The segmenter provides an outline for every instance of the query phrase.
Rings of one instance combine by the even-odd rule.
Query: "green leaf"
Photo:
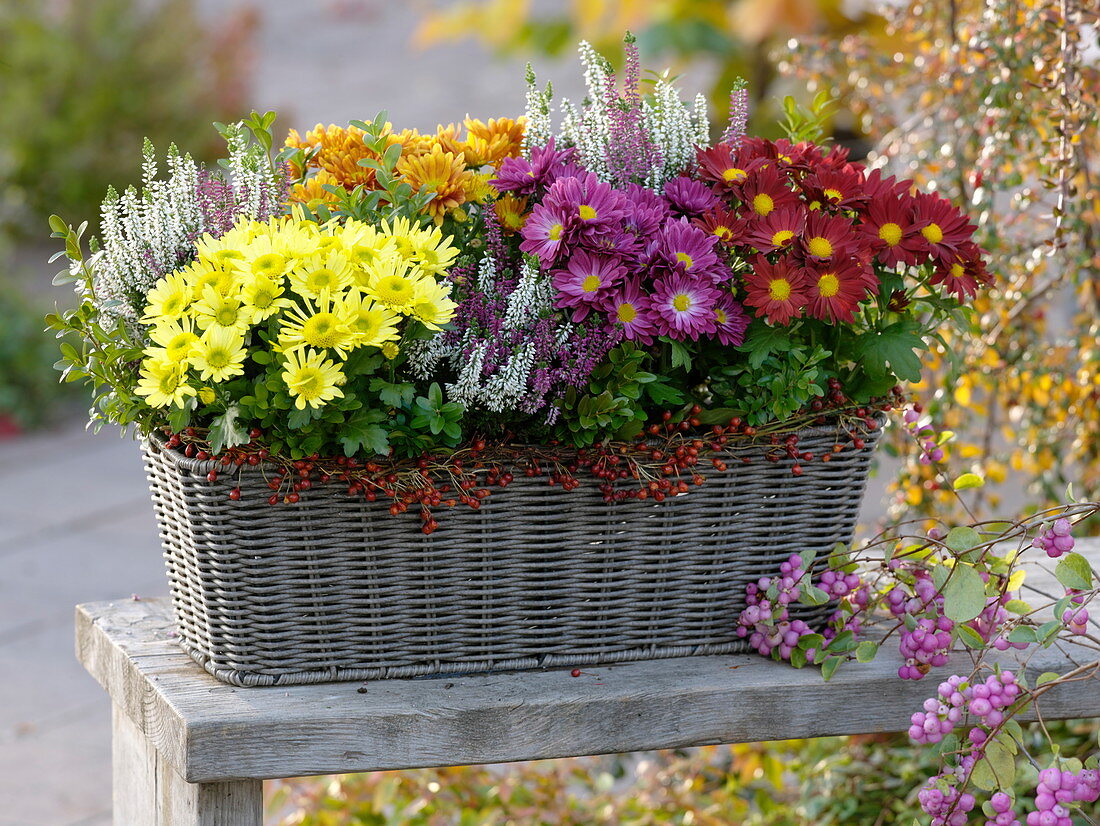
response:
[[[670,345],[671,364],[673,368],[681,367],[686,370],[690,370],[692,363],[692,357],[690,352],[686,346],[681,342],[673,339],[663,339]]]
[[[856,649],[856,660],[861,663],[867,663],[873,661],[877,655],[879,648],[878,644],[870,640],[866,640],[859,643]]]
[[[1015,643],[1033,643],[1037,641],[1036,629],[1031,626],[1018,626],[1009,633],[1007,638],[1008,642]]]
[[[975,569],[966,563],[959,562],[955,566],[944,588],[944,614],[956,622],[965,622],[976,618],[986,606],[985,583]]]
[[[339,432],[339,440],[347,456],[354,456],[362,447],[375,454],[387,454],[390,448],[387,430],[373,420],[373,415],[360,413],[343,424]]]
[[[957,624],[954,629],[957,636],[967,648],[974,649],[983,649],[986,643],[978,632],[968,625],[962,624]]]
[[[1004,604],[1005,610],[1018,615],[1025,615],[1030,613],[1034,610],[1031,605],[1025,601],[1018,599],[1013,599]]]
[[[988,741],[984,748],[984,757],[978,760],[975,764],[971,777],[972,782],[979,788],[986,791],[1010,788],[1014,782],[1016,774],[1016,764],[1015,757],[1011,749],[998,736]]]
[[[829,600],[828,594],[823,590],[815,586],[808,584],[801,586],[801,593],[798,601],[802,604],[812,606],[822,605]]]
[[[1061,675],[1055,672],[1044,672],[1037,677],[1035,682],[1036,688],[1043,685],[1060,679]]]
[[[211,443],[211,453],[216,454],[221,452],[224,447],[232,447],[249,443],[248,431],[236,422],[241,410],[237,404],[231,404],[226,411],[212,420],[209,435]]]
[[[1092,570],[1087,560],[1078,553],[1069,553],[1060,560],[1055,569],[1055,576],[1062,585],[1071,589],[1086,591],[1092,589]]]
[[[757,320],[751,324],[744,341],[737,349],[742,352],[749,354],[749,366],[754,369],[759,368],[771,353],[785,351],[791,348],[791,339],[785,328],[771,327],[761,320]]]
[[[953,485],[953,489],[957,491],[972,488],[981,488],[984,484],[984,479],[976,473],[964,473],[954,480]]]
[[[807,661],[806,655],[804,650],[800,648],[796,648],[791,650],[790,658],[790,662],[793,667],[798,668],[804,667]]]
[[[840,657],[832,656],[824,660],[821,666],[821,670],[822,676],[825,681],[829,681],[836,671],[842,661]]]
[[[860,357],[862,365],[871,376],[881,376],[887,373],[887,368],[898,378],[905,381],[919,381],[921,374],[921,364],[919,358],[914,351],[926,349],[925,341],[915,332],[920,328],[913,320],[905,320],[894,323],[879,331],[873,331],[859,336],[855,345],[856,354]]]

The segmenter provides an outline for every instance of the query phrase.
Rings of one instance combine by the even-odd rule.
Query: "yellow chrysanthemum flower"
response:
[[[231,331],[235,334],[243,334],[252,324],[252,313],[238,294],[223,295],[212,286],[206,286],[201,299],[194,304],[193,309],[198,325],[204,329],[220,328]]]
[[[241,301],[250,314],[252,323],[256,324],[269,318],[277,312],[292,305],[291,300],[283,296],[284,290],[282,278],[275,280],[262,276],[258,276],[246,284],[241,292]]]
[[[194,319],[190,318],[175,319],[169,318],[163,318],[148,332],[152,341],[164,348],[166,358],[176,361],[184,361],[189,355],[193,345],[198,339],[194,326]]]
[[[399,338],[397,326],[400,321],[400,316],[384,305],[376,302],[368,295],[361,295],[349,299],[348,303],[353,312],[352,329],[359,337],[359,346],[380,346],[388,341],[393,341]]]
[[[441,224],[446,211],[458,208],[467,198],[467,193],[473,182],[474,174],[467,169],[463,160],[450,152],[446,152],[437,143],[430,153],[416,157],[404,156],[398,161],[397,170],[416,191],[432,191],[433,196],[427,207],[426,211],[437,224]]]
[[[457,308],[457,304],[449,298],[451,288],[449,284],[442,284],[430,278],[420,280],[416,285],[414,301],[412,308],[412,315],[429,329],[438,330],[452,319]]]
[[[424,279],[421,271],[411,265],[409,261],[397,256],[376,261],[370,268],[370,276],[366,290],[371,297],[396,312],[403,314],[409,314],[417,300],[417,283]]]
[[[299,295],[311,298],[318,298],[322,292],[336,293],[344,290],[353,283],[353,270],[346,257],[338,252],[306,256],[289,274],[289,279],[292,289]]]
[[[187,399],[195,395],[195,389],[186,383],[186,363],[169,358],[162,352],[156,356],[146,359],[143,364],[135,391],[138,395],[145,397],[148,404],[153,407],[159,408],[171,405],[183,407]]]
[[[193,296],[191,287],[185,275],[178,273],[173,273],[159,279],[146,296],[147,304],[144,314],[141,319],[143,323],[156,323],[162,320],[181,318],[190,306]]]
[[[278,341],[283,350],[310,348],[334,350],[343,358],[359,344],[359,335],[352,330],[352,310],[347,300],[334,300],[329,294],[322,294],[315,303],[305,298],[305,308],[296,305],[283,315]]]
[[[202,300],[208,287],[212,288],[221,296],[228,296],[236,293],[240,285],[240,278],[239,271],[219,268],[196,262],[182,271],[192,288],[192,301],[197,302]]]
[[[246,354],[242,336],[230,328],[211,326],[193,345],[189,359],[190,364],[199,371],[199,378],[203,381],[222,382],[242,374],[244,370],[243,364]]]
[[[338,386],[344,383],[345,377],[335,363],[311,348],[304,351],[293,350],[286,353],[286,361],[282,377],[298,409],[305,409],[307,405],[314,408],[318,408],[331,399],[344,396]]]

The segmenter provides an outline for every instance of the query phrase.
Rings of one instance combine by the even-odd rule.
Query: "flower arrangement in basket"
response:
[[[221,126],[230,157],[212,170],[170,150],[166,178],[146,145],[143,186],[104,201],[99,239],[85,258],[82,232],[53,218],[81,304],[50,321],[84,343],[62,345],[65,376],[94,387],[93,419],[135,426],[143,436],[185,645],[215,672],[285,680],[287,672],[350,676],[481,667],[735,649],[736,605],[747,583],[796,549],[831,546],[850,537],[881,415],[901,398],[900,381],[919,379],[921,349],[989,278],[966,217],[948,201],[850,161],[845,149],[820,143],[822,100],[810,111],[787,102],[787,141],[746,136],[747,95],[742,84],[732,91],[729,125],[713,143],[703,99],[687,104],[667,76],[642,87],[631,38],[621,84],[606,60],[582,44],[588,95],[582,106],[558,103],[529,76],[525,116],[465,121],[430,134],[394,129],[384,116],[290,135],[276,152],[272,113]],[[233,589],[207,569],[233,547],[297,589],[271,624],[335,612],[358,623],[354,657],[336,637],[288,664],[274,643],[261,663],[244,662],[269,639],[260,633],[211,666],[225,629],[212,594]],[[380,618],[411,604],[394,656],[381,656]],[[540,569],[523,588],[508,590],[510,558]],[[363,576],[320,566],[346,552]],[[426,634],[439,644],[428,650],[400,640]],[[422,623],[444,612],[453,634]],[[593,628],[571,629],[572,610],[583,612]],[[345,602],[329,602],[335,583],[346,585]],[[439,577],[461,580],[452,593],[439,590]],[[268,605],[245,607],[261,626]],[[511,637],[504,654],[485,640]],[[476,603],[468,627],[455,614]]]

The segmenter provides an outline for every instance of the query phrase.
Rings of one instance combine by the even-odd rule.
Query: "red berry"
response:
[[[210,482],[216,482],[218,478],[217,470],[211,470],[207,475],[207,480]]]
[[[571,671],[571,677],[576,678],[582,676],[582,671],[578,668],[576,668]]]
[[[241,497],[241,491],[239,487],[236,487],[231,490],[229,494],[229,498],[234,501],[238,501]]]

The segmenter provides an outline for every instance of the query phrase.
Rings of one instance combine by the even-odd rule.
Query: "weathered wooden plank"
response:
[[[184,781],[173,767],[159,755],[145,734],[116,705],[113,716],[113,820],[116,826],[262,826],[262,781],[256,780],[195,784]]]
[[[174,647],[167,600],[91,604],[78,608],[78,649],[86,666],[188,781],[197,782],[510,761],[695,745],[900,730],[934,687],[934,677],[918,683],[896,679],[897,654],[885,651],[874,663],[842,670],[825,684],[815,668],[798,670],[754,656],[699,657],[589,668],[577,679],[567,669],[465,677],[373,682],[360,694],[356,684],[240,689],[217,683]],[[1100,679],[1051,690],[1042,700],[1041,711],[1047,719],[1100,716]],[[1029,675],[1070,667],[1074,651],[1040,650],[1030,662]],[[968,660],[962,655],[941,672],[969,671]],[[1100,558],[1100,542],[1085,547],[1094,559]]]

